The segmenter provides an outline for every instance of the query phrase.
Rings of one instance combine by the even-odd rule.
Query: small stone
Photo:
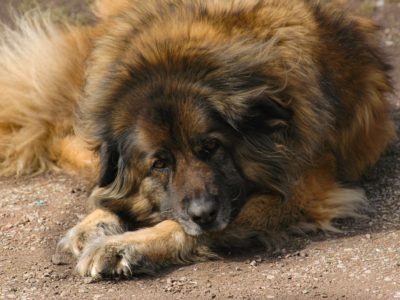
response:
[[[303,257],[308,257],[308,253],[304,251],[300,251],[299,256],[305,258]]]
[[[42,207],[40,206],[45,206],[46,205],[46,201],[44,200],[38,199],[40,200],[36,200],[34,204],[36,205],[34,206]]]
[[[272,275],[267,275],[266,279],[267,278],[268,280],[272,280],[276,277]]]
[[[384,280],[386,282],[390,282],[392,279],[389,277],[385,277]]]
[[[34,278],[35,277],[35,273],[33,272],[27,272],[22,276],[27,279]]]
[[[371,234],[367,234],[364,236],[368,239],[371,239]]]
[[[240,271],[243,270],[239,267],[236,267],[235,269],[236,271]]]
[[[44,272],[43,277],[50,277],[53,272],[53,270],[48,270]]]
[[[51,258],[51,262],[55,265],[66,265],[67,263],[65,259],[66,257],[64,255],[57,253],[58,254],[54,254]]]
[[[95,279],[91,277],[85,277],[83,281],[85,284],[89,284],[95,282]]]
[[[257,256],[256,255],[255,260],[257,263],[261,263],[263,260],[261,256]]]
[[[254,260],[250,262],[250,264],[252,267],[256,267],[257,266],[257,262]]]
[[[376,7],[380,8],[385,6],[385,0],[377,0],[375,6],[376,4]]]

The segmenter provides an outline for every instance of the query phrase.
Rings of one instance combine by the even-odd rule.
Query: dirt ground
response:
[[[58,174],[19,178],[0,178],[0,299],[248,299],[400,299],[400,143],[396,142],[387,152],[376,167],[367,174],[362,182],[374,210],[369,220],[343,220],[337,225],[345,232],[341,234],[317,234],[306,237],[293,237],[283,248],[271,254],[259,249],[249,249],[240,253],[224,253],[224,260],[169,269],[153,277],[142,277],[124,281],[108,281],[92,283],[78,276],[74,271],[74,261],[70,259],[69,264],[57,265],[51,261],[59,238],[84,215],[85,200],[88,192],[87,184],[69,176]],[[393,81],[400,92],[400,0],[379,0],[357,1],[349,2],[349,7],[363,14],[372,16],[382,27],[382,41],[394,66]],[[93,18],[87,14],[87,0],[37,0],[36,2],[52,10],[56,19],[68,18],[78,23],[92,22]],[[32,0],[0,0],[0,20],[10,22],[8,4],[20,10],[31,9]],[[400,100],[398,95],[391,98],[396,122],[400,126]]]

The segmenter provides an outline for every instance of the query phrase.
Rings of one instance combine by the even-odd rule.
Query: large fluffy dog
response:
[[[384,97],[391,89],[387,71],[375,34],[375,26],[366,20],[349,15],[333,7],[307,0],[102,0],[97,5],[98,25],[86,27],[58,27],[40,19],[20,20],[18,30],[3,29],[0,51],[0,161],[2,174],[26,173],[61,168],[98,179],[89,201],[94,211],[67,233],[60,243],[60,248],[71,251],[78,259],[78,269],[81,274],[96,277],[151,272],[160,266],[198,261],[215,256],[212,249],[221,246],[247,245],[252,241],[267,243],[286,230],[332,230],[331,219],[358,215],[356,211],[365,205],[363,192],[352,185],[378,158],[395,134]]]

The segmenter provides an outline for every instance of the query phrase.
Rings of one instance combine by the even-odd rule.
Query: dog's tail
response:
[[[90,152],[84,150],[83,142],[74,135],[74,116],[81,91],[81,87],[83,80],[83,67],[90,45],[90,36],[83,30],[78,30],[72,27],[54,25],[44,13],[34,13],[19,19],[13,28],[2,25],[0,29],[0,175],[26,174],[61,168],[75,170],[82,168],[91,158]]]

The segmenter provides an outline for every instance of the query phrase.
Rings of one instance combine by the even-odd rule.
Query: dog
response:
[[[81,275],[96,278],[116,277],[155,272],[165,266],[191,263],[216,258],[218,247],[244,247],[256,242],[267,245],[289,232],[327,231],[336,230],[331,221],[337,218],[357,217],[367,204],[363,191],[357,187],[357,182],[365,171],[372,166],[396,135],[385,96],[392,91],[387,63],[376,35],[377,27],[369,20],[351,15],[333,4],[302,0],[148,0],[103,0],[96,3],[97,23],[87,26],[55,25],[43,16],[19,19],[17,29],[3,28],[0,49],[0,166],[2,175],[33,173],[59,169],[95,180],[96,185],[89,198],[90,214],[68,232],[58,245],[59,250],[72,252],[78,260],[77,269]]]

